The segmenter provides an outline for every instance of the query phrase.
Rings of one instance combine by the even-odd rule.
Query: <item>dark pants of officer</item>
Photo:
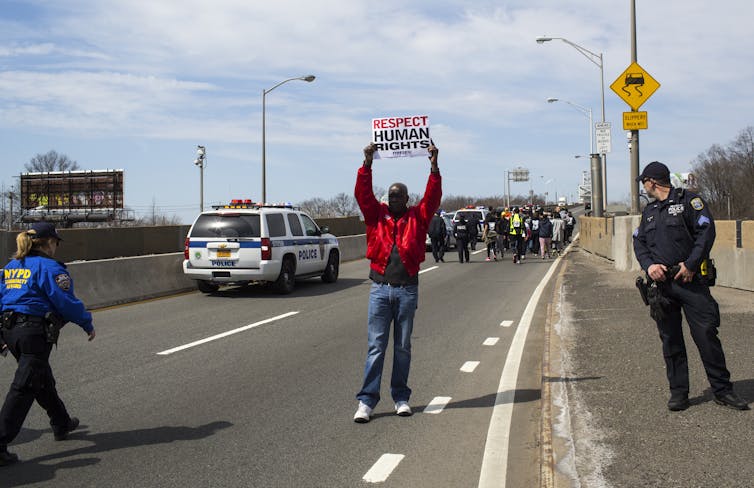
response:
[[[475,235],[469,235],[469,243],[472,251],[475,251],[476,249],[477,244],[478,240],[478,234],[473,234]]]
[[[662,341],[664,358],[671,393],[689,394],[689,379],[687,355],[683,334],[681,310],[683,310],[690,329],[691,335],[698,349],[710,384],[715,395],[722,395],[733,392],[722,346],[718,336],[718,328],[720,324],[719,306],[711,295],[708,287],[695,276],[691,283],[685,284],[675,281],[664,287],[664,292],[671,302],[665,309],[665,317],[657,323],[659,334]]]
[[[441,237],[440,238],[432,237],[431,242],[432,253],[434,258],[436,262],[443,259],[445,250],[445,238]]]
[[[466,262],[469,262],[470,255],[468,237],[457,237],[456,242],[457,250],[458,252],[459,262],[464,263],[464,257]]]
[[[52,428],[68,426],[70,417],[56,390],[55,381],[49,362],[52,344],[48,343],[41,323],[20,322],[16,324],[10,329],[2,328],[3,337],[10,351],[18,362],[18,367],[0,414],[0,448],[8,445],[18,434],[34,400],[46,411],[50,419]]]

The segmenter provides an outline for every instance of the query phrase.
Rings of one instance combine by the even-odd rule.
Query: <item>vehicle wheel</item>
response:
[[[339,255],[337,251],[331,249],[328,259],[324,272],[321,276],[322,281],[326,283],[334,283],[337,281],[339,273]]]
[[[295,266],[293,262],[290,258],[287,258],[282,262],[280,274],[274,284],[276,291],[281,294],[289,294],[294,290],[295,284]]]
[[[219,285],[206,281],[202,281],[201,280],[197,281],[197,286],[199,290],[200,291],[204,293],[212,293],[216,292],[219,288]]]

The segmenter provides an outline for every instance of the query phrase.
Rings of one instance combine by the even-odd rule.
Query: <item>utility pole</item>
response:
[[[640,213],[639,196],[639,183],[635,180],[639,175],[639,130],[635,129],[631,131],[630,144],[630,159],[631,163],[630,168],[631,207],[631,214],[636,215]],[[631,57],[632,63],[637,63],[637,58],[636,20],[636,11],[635,0],[631,0],[630,5],[631,53]]]

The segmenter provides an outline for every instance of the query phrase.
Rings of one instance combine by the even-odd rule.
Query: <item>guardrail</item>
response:
[[[718,271],[717,285],[745,290],[754,291],[754,221],[716,221],[716,238],[710,256],[715,262]],[[634,256],[632,238],[633,230],[639,226],[641,215],[620,217],[581,217],[579,221],[581,247],[592,253],[614,261],[616,269],[625,271],[629,270],[640,271],[640,267]]]

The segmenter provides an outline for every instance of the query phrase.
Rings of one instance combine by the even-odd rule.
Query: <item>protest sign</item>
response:
[[[428,116],[424,115],[410,116],[377,118],[372,120],[372,142],[377,146],[374,159],[389,158],[428,156],[427,150],[431,145]]]

